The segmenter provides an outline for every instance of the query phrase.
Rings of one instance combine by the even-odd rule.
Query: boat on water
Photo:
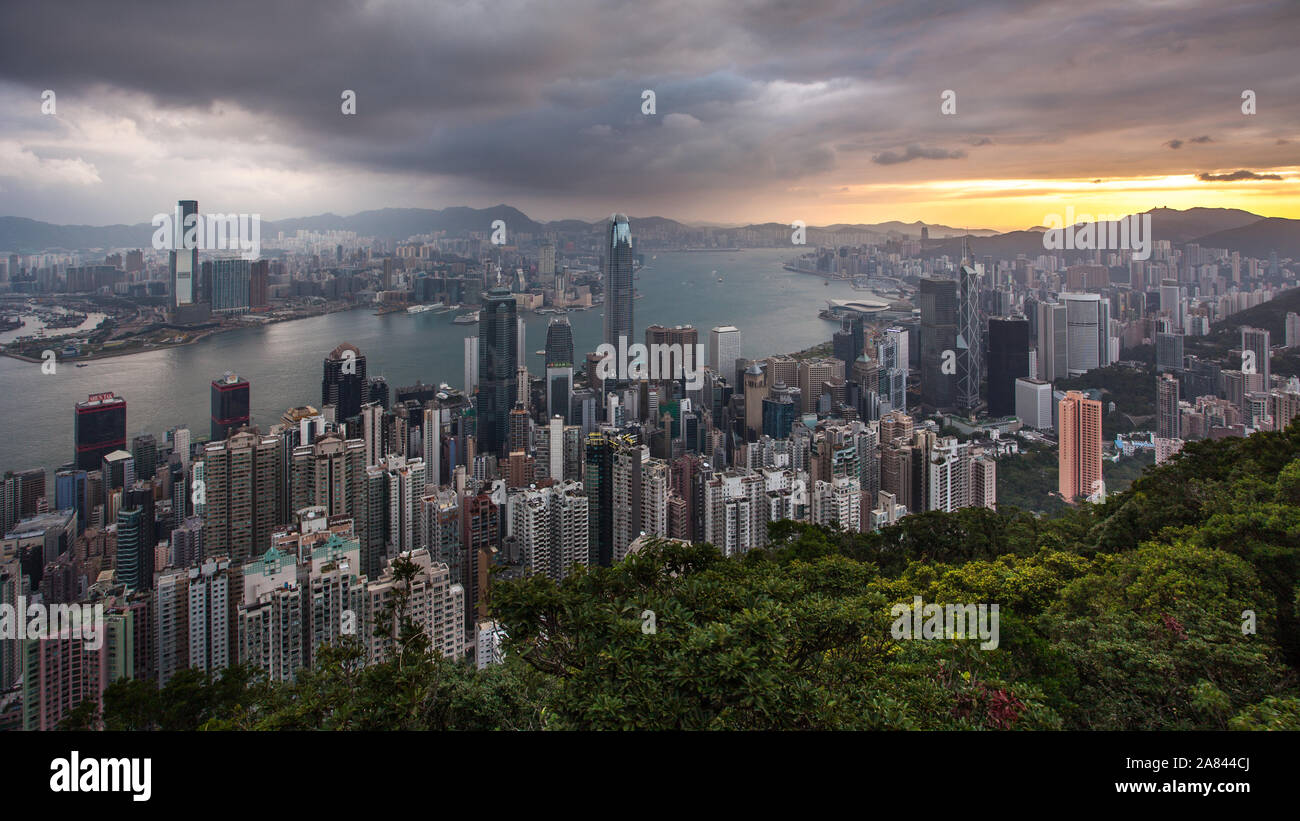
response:
[[[545,356],[545,350],[543,349],[544,350],[540,350],[534,351],[535,355],[541,356]]]
[[[475,311],[470,313],[462,314],[455,317],[453,321],[454,324],[475,324],[479,322],[479,312]]]

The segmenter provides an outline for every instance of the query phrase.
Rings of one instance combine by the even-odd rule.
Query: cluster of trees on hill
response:
[[[558,584],[539,576],[492,585],[491,609],[509,634],[505,662],[480,671],[431,656],[417,631],[404,635],[401,656],[364,668],[358,647],[331,647],[292,684],[269,684],[247,670],[234,669],[215,679],[185,671],[159,691],[149,682],[123,681],[108,687],[101,716],[88,704],[68,724],[123,729],[1275,729],[1300,729],[1300,424],[1287,431],[1190,444],[1173,463],[1146,471],[1125,493],[1045,519],[1007,508],[916,514],[878,532],[859,535],[787,521],[771,526],[771,548],[725,559],[713,546],[660,543],[616,566],[575,573]],[[927,603],[999,604],[999,644],[989,651],[967,636],[916,641],[896,637],[894,604],[910,604],[917,595]]]

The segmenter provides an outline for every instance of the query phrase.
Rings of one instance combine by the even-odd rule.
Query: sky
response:
[[[0,213],[64,224],[138,224],[188,198],[212,212],[257,213],[269,220],[379,208],[514,205],[535,219],[599,219],[613,211],[717,224],[802,220],[810,225],[901,220],[1010,231],[1043,224],[1052,213],[1123,214],[1159,207],[1234,207],[1269,216],[1300,218],[1300,3],[1151,0],[1041,2],[738,0],[340,2],[336,0],[123,3],[6,0],[0,43]],[[342,112],[346,90],[355,92],[355,115]],[[1253,92],[1254,114],[1242,112],[1246,90]],[[654,93],[654,113],[646,113],[645,91]]]

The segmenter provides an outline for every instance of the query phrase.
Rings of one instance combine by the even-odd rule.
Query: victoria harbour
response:
[[[95,392],[113,391],[128,401],[127,437],[147,432],[159,437],[171,426],[188,425],[197,436],[207,433],[209,382],[230,370],[251,381],[252,422],[268,429],[289,407],[320,404],[321,362],[338,343],[351,342],[367,355],[371,376],[384,376],[392,387],[422,382],[463,387],[463,338],[476,334],[476,326],[453,324],[456,312],[377,315],[367,307],[299,320],[226,332],[189,345],[93,361],[83,368],[60,362],[55,374],[42,373],[41,364],[0,358],[0,379],[7,388],[0,397],[0,413],[25,434],[0,441],[0,467],[8,471],[66,463],[73,455],[73,406]],[[694,325],[705,335],[710,327],[731,324],[742,329],[743,356],[754,357],[801,350],[825,341],[833,325],[817,317],[828,299],[854,295],[848,283],[783,270],[783,263],[797,252],[785,249],[752,249],[741,252],[663,253],[640,270],[634,309],[638,334],[649,324]],[[566,314],[573,327],[576,352],[594,351],[601,338],[601,306]],[[542,372],[542,358],[534,352],[542,346],[550,316],[525,313],[527,364],[534,377]],[[38,392],[45,399],[39,407],[27,400]]]

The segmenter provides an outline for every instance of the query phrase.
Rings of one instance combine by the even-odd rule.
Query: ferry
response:
[[[462,325],[469,324],[475,324],[479,322],[479,312],[473,312],[459,315],[454,318],[453,323]]]

